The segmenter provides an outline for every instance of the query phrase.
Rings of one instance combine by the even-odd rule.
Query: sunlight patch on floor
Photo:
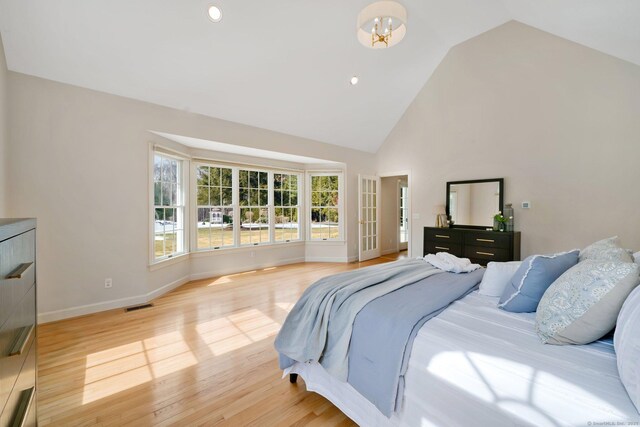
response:
[[[213,354],[217,356],[236,350],[277,334],[281,325],[258,310],[254,309],[249,309],[224,317],[201,323],[196,326],[196,330],[199,334],[202,340],[206,343]]]
[[[228,283],[232,283],[234,278],[246,275],[256,273],[257,271],[255,270],[251,270],[253,271],[250,271],[239,273],[222,276],[214,280],[206,286],[211,286]]]
[[[91,354],[86,357],[85,384],[83,390],[83,404],[87,404],[126,390],[158,378],[178,371],[197,364],[197,360],[182,336],[179,332],[171,332]]]
[[[275,305],[281,309],[289,313],[295,304],[296,303],[290,302],[277,302]]]

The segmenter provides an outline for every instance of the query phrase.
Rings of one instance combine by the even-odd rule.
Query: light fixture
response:
[[[357,36],[359,41],[365,46],[372,48],[382,48],[394,46],[400,42],[404,37],[406,33],[407,13],[405,8],[400,4],[394,1],[378,1],[367,6],[359,13],[357,23]]]
[[[351,85],[355,85],[358,84],[359,78],[355,75],[351,77],[350,82]]]
[[[210,20],[217,23],[221,21],[222,17],[222,12],[221,10],[218,6],[212,5],[208,7],[208,15]]]

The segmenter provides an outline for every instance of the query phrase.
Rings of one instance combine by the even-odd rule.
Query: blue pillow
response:
[[[576,249],[568,252],[550,255],[532,255],[525,259],[505,288],[499,302],[498,307],[510,312],[535,312],[543,295],[552,283],[566,271],[577,264],[580,251]]]

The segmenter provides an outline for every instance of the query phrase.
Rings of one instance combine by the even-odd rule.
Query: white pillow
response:
[[[630,398],[640,412],[640,287],[638,287],[628,296],[622,307],[617,320],[617,324],[614,335],[614,344],[619,374],[622,382],[627,391]]]
[[[479,293],[485,295],[495,297],[500,297],[503,293],[505,288],[522,263],[521,261],[512,261],[510,262],[489,262],[479,287]]]
[[[637,252],[633,254],[634,259],[635,263],[640,264],[640,252]]]

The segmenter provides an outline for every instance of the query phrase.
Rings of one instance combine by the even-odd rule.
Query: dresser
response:
[[[37,419],[36,385],[37,381],[36,316],[36,264],[35,249],[36,219],[0,219],[0,427],[13,426],[36,426]]]
[[[442,252],[447,252],[460,257],[469,258],[472,262],[484,265],[491,261],[507,261],[520,260],[520,232],[505,232],[477,229],[424,227],[424,237],[423,254]]]

